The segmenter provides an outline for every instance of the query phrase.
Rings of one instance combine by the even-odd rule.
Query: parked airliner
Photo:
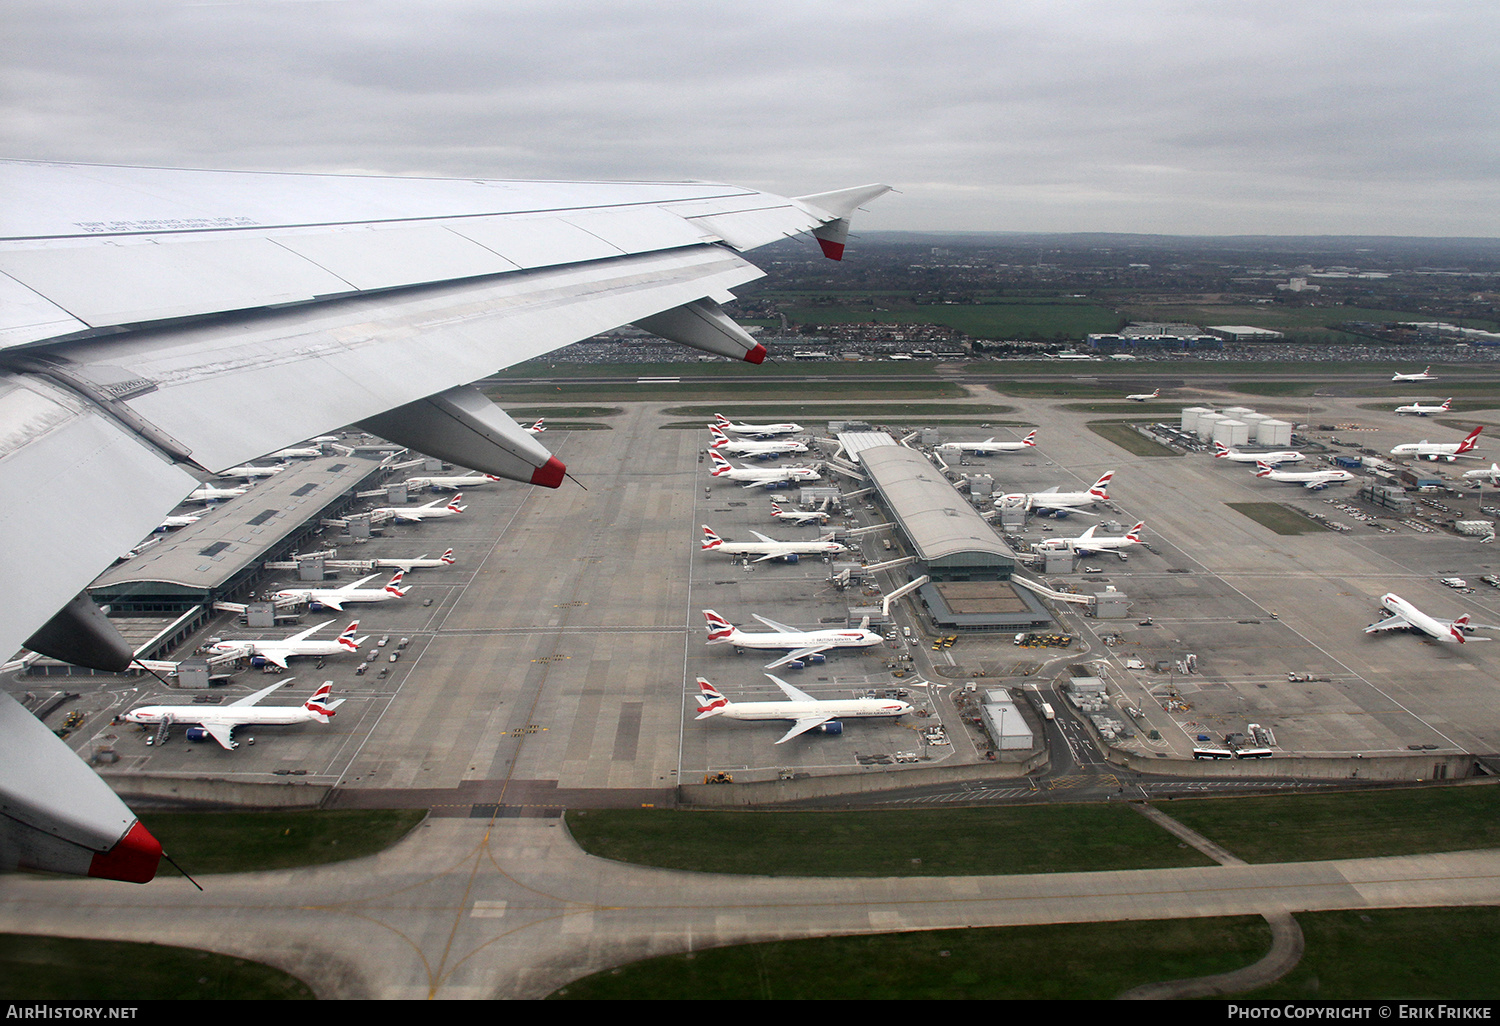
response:
[[[1081,557],[1111,550],[1123,560],[1128,558],[1123,550],[1142,543],[1141,533],[1144,528],[1144,522],[1138,522],[1124,536],[1096,536],[1097,527],[1091,527],[1083,534],[1074,538],[1049,538],[1035,544],[1032,549],[1037,552],[1056,551],[1070,551]]]
[[[772,516],[776,519],[800,525],[811,524],[825,524],[830,518],[830,514],[824,509],[809,511],[784,509],[777,500],[771,500]]]
[[[1389,451],[1391,456],[1434,460],[1442,459],[1451,462],[1458,458],[1479,458],[1473,455],[1483,425],[1476,427],[1459,443],[1431,443],[1425,440],[1418,443],[1409,443],[1396,446]]]
[[[1302,462],[1305,458],[1301,452],[1293,451],[1256,452],[1252,453],[1242,452],[1226,445],[1221,441],[1215,441],[1215,458],[1228,460],[1241,463],[1266,463],[1274,466],[1284,463]]]
[[[772,468],[744,468],[735,466],[716,450],[710,449],[710,456],[713,467],[711,476],[733,481],[748,482],[742,486],[748,488],[783,482],[821,479],[818,471],[810,468],[794,466],[788,466]]]
[[[769,720],[793,720],[793,725],[775,744],[780,744],[809,731],[820,728],[826,733],[841,733],[841,725],[836,722],[839,718],[899,717],[912,711],[909,703],[893,699],[862,698],[838,700],[818,700],[771,674],[765,674],[787,697],[788,701],[732,703],[705,678],[697,677],[700,692],[696,697],[699,710],[697,720],[718,716],[728,719],[752,721]]]
[[[935,447],[936,449],[980,455],[986,455],[998,452],[1013,452],[1035,447],[1037,431],[1032,429],[1021,441],[1011,442],[996,442],[993,436],[983,442],[969,442],[959,441],[943,443]]]
[[[372,603],[404,598],[411,586],[399,587],[405,573],[399,570],[384,587],[377,589],[366,589],[359,587],[379,575],[371,575],[340,588],[309,588],[280,590],[271,596],[273,602],[284,603],[307,603],[311,607],[323,607],[341,611],[346,603]]]
[[[702,525],[704,535],[701,545],[701,551],[716,552],[731,556],[756,556],[754,563],[778,559],[794,564],[801,555],[831,555],[847,552],[849,547],[832,540],[832,534],[813,541],[778,541],[756,531],[750,531],[759,540],[755,542],[743,542],[723,541],[708,525]]]
[[[234,478],[253,479],[269,477],[280,473],[286,469],[286,464],[280,464],[273,466],[257,466],[247,464],[230,468],[220,472],[214,476],[221,478]]]
[[[468,475],[436,476],[423,476],[408,478],[405,483],[408,490],[418,490],[422,488],[429,488],[437,490],[461,490],[467,488],[478,487],[502,480],[497,476],[486,474],[472,474]]]
[[[1025,509],[1052,510],[1064,510],[1092,515],[1080,507],[1102,500],[1108,501],[1107,487],[1115,472],[1111,471],[1101,476],[1087,491],[1063,492],[1056,486],[1039,493],[1013,493],[1000,496],[994,503],[997,508],[1024,505]]]
[[[291,682],[290,678],[275,683],[247,697],[218,708],[193,704],[144,706],[121,715],[122,721],[150,725],[175,724],[189,725],[188,739],[197,741],[212,738],[228,751],[237,748],[239,743],[233,740],[234,730],[245,725],[286,725],[307,722],[327,723],[344,700],[329,701],[332,681],[325,681],[311,697],[299,706],[277,707],[257,707],[257,703],[273,691]]]
[[[355,637],[359,624],[357,620],[350,623],[341,635],[332,641],[310,640],[310,636],[334,621],[329,620],[284,639],[231,640],[215,642],[209,648],[214,654],[256,658],[273,663],[284,669],[288,669],[288,659],[292,657],[355,654],[368,636]]]
[[[445,500],[440,498],[421,506],[411,507],[379,507],[371,511],[371,516],[377,520],[390,518],[398,522],[419,522],[423,520],[452,516],[462,513],[468,507],[460,505],[463,493],[456,493],[451,499]]]
[[[771,628],[770,632],[746,633],[731,624],[713,610],[703,610],[708,626],[708,644],[731,644],[737,648],[787,650],[787,654],[766,665],[765,669],[774,669],[784,665],[794,665],[799,668],[807,661],[831,649],[842,648],[863,648],[883,644],[882,635],[869,630],[865,624],[858,628],[828,629],[812,631],[800,631],[757,614],[752,614],[757,620]]]
[[[735,424],[721,414],[714,414],[715,424],[723,431],[759,437],[769,437],[779,435],[802,433],[803,429],[801,425],[789,422],[768,424]]]
[[[193,490],[181,501],[185,503],[194,502],[210,503],[224,501],[246,494],[249,490],[249,486],[242,486],[231,488],[221,488],[205,484]]]
[[[454,550],[450,548],[445,551],[441,557],[433,559],[425,556],[407,559],[395,558],[381,558],[374,561],[376,567],[384,569],[394,568],[406,572],[419,568],[437,568],[449,566],[455,564]]]
[[[708,425],[711,437],[710,448],[732,456],[764,458],[788,454],[806,453],[808,448],[805,443],[792,439],[786,439],[759,441],[731,439],[716,425]]]
[[[1315,471],[1281,471],[1264,462],[1259,462],[1254,476],[1284,483],[1297,483],[1310,490],[1319,490],[1331,484],[1339,484],[1354,480],[1356,476],[1344,470],[1334,469]]]
[[[1391,614],[1364,629],[1365,633],[1375,633],[1388,630],[1409,629],[1423,633],[1443,643],[1466,643],[1465,631],[1471,629],[1470,616],[1466,614],[1454,620],[1440,619],[1427,614],[1394,593],[1387,593],[1381,597],[1381,606]],[[1492,640],[1485,638],[1476,640]]]

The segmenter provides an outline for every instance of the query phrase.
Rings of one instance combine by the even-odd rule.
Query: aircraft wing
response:
[[[718,309],[731,289],[761,276],[738,252],[810,231],[828,256],[840,257],[853,210],[888,190],[878,185],[791,199],[713,183],[552,183],[225,172],[0,161],[0,404],[0,566],[27,587],[0,590],[0,652],[7,656],[47,627],[49,652],[82,661],[83,642],[109,637],[99,664],[120,667],[129,653],[109,627],[87,627],[78,596],[99,571],[155,528],[177,500],[213,473],[355,422],[395,441],[479,471],[556,487],[563,464],[468,383],[602,331],[631,323],[708,352],[759,362],[765,351]],[[35,782],[8,757],[0,765],[0,808],[25,809]],[[2,722],[0,750],[36,763],[77,761],[59,742],[49,757]],[[47,829],[42,815],[22,827]]]
[[[775,621],[761,615],[752,613],[752,616],[761,623],[781,633],[801,633],[794,628],[784,624]]]
[[[1364,633],[1374,633],[1382,631],[1415,627],[1412,623],[1404,617],[1394,614],[1364,628]]]
[[[765,665],[765,669],[773,669],[799,661],[828,650],[834,646],[830,643],[806,647],[792,651],[772,662]]]
[[[792,685],[770,674],[765,675],[792,701],[803,702],[815,702],[814,698]]]
[[[260,701],[272,692],[296,679],[289,677],[272,684],[250,695],[230,703],[224,708],[249,707],[257,705]]]
[[[797,719],[791,728],[775,743],[780,744],[828,722],[831,717],[826,715],[816,715]]]
[[[200,725],[218,743],[225,749],[232,751],[236,748],[232,737],[234,727],[222,724],[205,724]]]

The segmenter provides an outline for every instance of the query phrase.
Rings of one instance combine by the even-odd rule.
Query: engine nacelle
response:
[[[799,553],[787,553],[784,558],[786,563],[795,564],[799,562]]]
[[[815,728],[816,732],[831,735],[841,735],[843,731],[843,725],[841,721],[833,720],[824,723]]]

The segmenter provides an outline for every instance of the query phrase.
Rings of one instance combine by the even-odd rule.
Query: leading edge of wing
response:
[[[829,721],[831,717],[826,715],[798,718],[794,724],[775,744],[780,744],[817,727]]]

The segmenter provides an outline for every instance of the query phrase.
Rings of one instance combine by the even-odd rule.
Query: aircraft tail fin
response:
[[[1141,533],[1144,528],[1144,522],[1138,522],[1126,535],[1126,540],[1137,543],[1142,542]]]
[[[1037,430],[1033,429],[1022,440],[1022,444],[1029,447],[1036,447],[1036,440]]]
[[[708,427],[711,437],[711,442],[710,447],[716,449],[726,447],[730,440],[718,424],[713,424]]]
[[[405,570],[398,570],[383,589],[386,593],[394,595],[396,597],[404,597],[406,593],[410,590],[410,586],[404,587],[399,587],[404,577]]]
[[[1466,639],[1463,628],[1467,626],[1470,620],[1470,615],[1466,614],[1454,620],[1450,628],[1450,632],[1455,640],[1459,643],[1466,643]]]
[[[304,709],[311,713],[318,722],[327,723],[335,713],[338,707],[344,703],[344,699],[330,701],[332,681],[325,681],[309,699],[304,704]]]
[[[728,473],[733,467],[717,449],[710,449],[710,455],[713,466],[711,476],[721,476]]]
[[[721,547],[723,543],[721,538],[707,525],[701,525],[704,535],[701,545],[701,550],[709,550]]]
[[[695,698],[697,702],[699,711],[696,719],[703,719],[722,713],[731,703],[708,680],[702,677],[697,677],[697,683],[701,692]]]
[[[1108,500],[1109,496],[1107,491],[1108,485],[1114,476],[1114,472],[1110,471],[1101,476],[1089,490],[1089,494],[1096,499]]]
[[[707,625],[708,633],[708,640],[710,644],[727,642],[732,638],[734,626],[713,610],[703,610]]]
[[[1461,454],[1471,452],[1477,445],[1478,438],[1482,430],[1482,424],[1473,430],[1458,446],[1456,453]]]
[[[355,638],[359,624],[359,620],[354,620],[336,640],[339,645],[349,651],[357,651],[358,646]]]
[[[443,563],[447,565],[452,565],[455,561],[454,550],[449,547],[440,558]]]

